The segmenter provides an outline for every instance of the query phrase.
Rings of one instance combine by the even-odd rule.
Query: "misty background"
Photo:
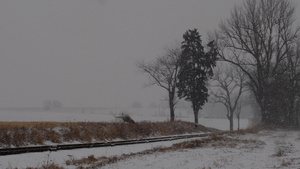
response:
[[[166,97],[166,91],[155,86],[147,88],[143,87],[148,80],[146,75],[138,72],[135,64],[137,60],[151,61],[163,53],[163,49],[177,42],[181,42],[183,33],[188,29],[197,28],[205,45],[207,31],[216,29],[221,20],[228,17],[235,3],[242,3],[240,0],[150,0],[129,0],[125,1],[119,0],[90,0],[86,1],[78,0],[0,0],[0,108],[7,107],[42,107],[45,100],[57,100],[62,103],[64,107],[116,107],[129,106],[138,101],[145,107],[153,103],[157,104]],[[295,4],[300,4],[300,1],[294,0]],[[298,17],[300,10],[296,10]]]

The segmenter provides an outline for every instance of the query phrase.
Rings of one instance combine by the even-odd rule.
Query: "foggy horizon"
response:
[[[157,86],[143,87],[148,80],[147,76],[138,72],[135,63],[139,60],[151,61],[163,53],[164,47],[172,45],[176,41],[181,42],[183,33],[187,30],[197,28],[205,45],[206,41],[206,33],[211,30],[217,29],[221,20],[228,18],[235,3],[241,3],[241,0],[192,0],[184,1],[176,0],[154,1],[138,0],[121,1],[113,0],[92,0],[88,1],[74,0],[34,0],[18,1],[2,0],[0,4],[0,38],[0,108],[7,107],[43,107],[43,102],[47,100],[56,100],[62,103],[64,107],[117,107],[130,106],[135,102],[140,102],[145,108],[153,102],[157,104],[166,98],[166,91]],[[296,15],[300,16],[299,1],[292,1],[297,4]],[[300,19],[296,18],[298,23]]]

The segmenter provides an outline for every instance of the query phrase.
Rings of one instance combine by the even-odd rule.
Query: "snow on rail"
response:
[[[84,148],[108,147],[113,146],[118,146],[135,144],[150,143],[156,142],[169,141],[183,139],[201,137],[206,137],[211,135],[213,133],[207,132],[209,133],[190,134],[180,135],[167,136],[150,138],[139,139],[131,140],[114,141],[106,142],[91,143],[75,144],[62,144],[58,145],[42,146],[22,147],[18,148],[6,148],[0,149],[0,156],[10,155],[14,154],[18,154],[36,152],[54,151],[65,150],[77,149]]]

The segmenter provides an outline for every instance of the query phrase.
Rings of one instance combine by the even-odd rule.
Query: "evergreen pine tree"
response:
[[[207,101],[208,95],[207,81],[213,74],[213,69],[216,65],[217,55],[216,49],[213,42],[208,43],[209,51],[206,53],[202,44],[201,38],[196,28],[193,30],[187,30],[183,36],[183,40],[181,48],[182,48],[182,54],[180,58],[179,63],[180,70],[178,76],[178,81],[177,85],[178,89],[178,97],[186,100],[191,102],[194,114],[195,122],[196,127],[198,123],[198,112]]]

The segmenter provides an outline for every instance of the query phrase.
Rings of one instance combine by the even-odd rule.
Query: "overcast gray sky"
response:
[[[66,106],[129,106],[135,101],[140,101],[144,106],[148,106],[151,102],[159,102],[166,93],[158,87],[143,88],[143,84],[147,82],[146,76],[138,73],[134,63],[140,59],[151,60],[163,52],[163,48],[177,41],[181,41],[182,35],[187,29],[197,28],[205,41],[207,30],[212,30],[217,27],[221,19],[227,18],[235,2],[242,2],[238,0],[100,0],[0,0],[0,107],[21,107],[42,106],[43,100],[54,99],[61,101]],[[296,15],[300,16],[298,10]],[[296,4],[300,2],[295,0]]]

